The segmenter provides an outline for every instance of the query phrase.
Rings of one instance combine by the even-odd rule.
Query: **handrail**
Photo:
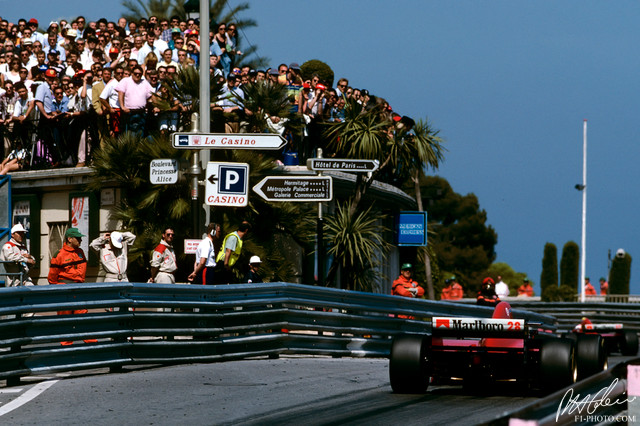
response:
[[[309,354],[363,357],[388,357],[392,336],[402,333],[423,333],[430,330],[429,320],[433,316],[458,316],[491,317],[491,308],[284,283],[209,286],[136,283],[88,283],[42,286],[0,288],[0,376],[12,384],[27,375],[102,367],[119,368],[125,365],[210,362],[258,356],[286,354]],[[554,329],[554,317],[516,310],[515,315]],[[56,316],[56,311],[90,309],[89,314]],[[60,345],[61,341],[79,341],[97,339],[97,343]]]
[[[4,276],[8,277],[15,276],[19,276],[20,278],[20,284],[18,285],[24,285],[24,277],[25,273],[22,269],[18,272],[8,272],[7,273],[6,268],[3,267],[4,271],[0,271],[0,276]],[[8,264],[19,263],[19,262],[8,260],[2,261],[4,260],[0,260],[0,264]]]

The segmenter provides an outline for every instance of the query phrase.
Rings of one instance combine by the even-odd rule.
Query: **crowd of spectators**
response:
[[[0,18],[0,131],[3,142],[3,160],[0,174],[31,168],[89,166],[92,150],[98,149],[104,140],[127,131],[137,132],[145,136],[157,132],[189,131],[188,101],[180,101],[168,92],[166,84],[185,68],[199,65],[199,24],[197,19],[182,20],[175,16],[170,19],[159,19],[155,16],[135,22],[120,18],[116,23],[101,19],[89,22],[80,15],[73,21],[50,22],[46,29],[34,18],[13,23]],[[243,111],[244,86],[263,81],[287,86],[293,112],[299,115],[305,126],[300,135],[292,134],[277,115],[266,119],[271,130],[281,132],[290,142],[282,155],[285,164],[296,164],[302,158],[311,156],[319,143],[319,123],[345,120],[345,103],[350,99],[364,105],[371,101],[368,92],[350,87],[348,80],[341,78],[332,89],[316,75],[303,82],[298,63],[260,70],[237,66],[243,53],[237,49],[237,25],[221,23],[210,34],[210,71],[222,85],[222,95],[211,103],[212,111],[218,111],[224,119],[224,131],[231,133],[248,131],[245,118],[251,111]]]

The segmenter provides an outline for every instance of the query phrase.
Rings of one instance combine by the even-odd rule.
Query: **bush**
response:
[[[542,293],[541,298],[542,301],[551,302],[560,302],[565,301],[572,302],[576,301],[576,290],[569,286],[565,285],[561,285],[560,287],[555,287],[551,286],[546,288]]]
[[[620,259],[617,255],[613,260],[610,272],[609,287],[609,293],[612,294],[628,295],[630,290],[630,279],[631,265],[632,257],[626,252],[624,257]]]
[[[306,62],[302,64],[301,69],[301,74],[304,81],[312,79],[313,74],[318,74],[321,81],[329,87],[333,87],[334,73],[332,69],[325,63],[317,59],[313,59]]]
[[[545,243],[542,265],[542,270],[540,279],[541,293],[544,293],[547,288],[558,288],[558,274],[557,251],[557,247],[552,243]]]
[[[574,289],[574,293],[577,293],[579,286],[579,248],[576,242],[570,241],[564,245],[560,268],[560,284],[568,286]]]

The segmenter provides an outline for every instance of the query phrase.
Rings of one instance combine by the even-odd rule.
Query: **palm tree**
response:
[[[243,103],[245,110],[252,112],[247,116],[250,132],[262,132],[269,128],[267,122],[267,118],[272,118],[277,117],[280,121],[285,123],[284,128],[291,130],[297,133],[301,130],[302,123],[300,115],[296,114],[291,111],[291,106],[295,101],[290,98],[289,90],[287,86],[269,81],[263,81],[245,85],[242,90],[246,94]]]
[[[444,157],[444,148],[442,145],[443,140],[437,136],[439,131],[433,129],[426,118],[417,122],[413,128],[413,135],[405,135],[406,145],[403,151],[404,160],[414,186],[414,192],[419,211],[424,211],[422,200],[420,181],[420,177],[425,174],[425,168],[432,167],[435,171]],[[431,263],[431,257],[434,253],[430,250],[424,250],[422,256],[424,261],[427,290],[427,295],[429,299],[434,300],[435,296]]]
[[[333,150],[338,158],[373,159],[380,161],[380,167],[368,177],[363,174],[357,174],[355,188],[348,205],[348,215],[351,220],[359,214],[360,205],[367,190],[375,180],[388,181],[398,186],[410,179],[414,182],[415,193],[420,211],[423,211],[419,186],[416,182],[426,167],[437,168],[443,157],[442,141],[427,122],[421,120],[417,123],[408,118],[395,125],[380,108],[363,109],[359,104],[351,101],[346,104],[345,121],[331,124],[325,130],[329,148]],[[429,297],[434,299],[434,295],[429,256],[424,255],[427,275],[427,286]],[[363,249],[370,243],[362,236],[353,236],[360,241]],[[345,262],[336,258],[334,262]],[[338,256],[347,256],[337,252]],[[330,274],[327,278],[334,278]]]
[[[375,288],[375,283],[379,278],[375,268],[380,262],[379,256],[385,253],[390,246],[382,237],[385,230],[380,224],[379,220],[382,219],[378,212],[374,213],[372,206],[354,216],[350,214],[350,201],[343,203],[338,203],[335,214],[327,217],[324,234],[329,255],[333,256],[334,260],[327,274],[327,282],[333,282],[340,265],[346,277],[347,288],[351,290],[372,292]]]

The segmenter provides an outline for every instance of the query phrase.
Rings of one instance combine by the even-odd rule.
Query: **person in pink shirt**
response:
[[[153,89],[147,80],[142,79],[143,71],[142,66],[138,65],[133,68],[131,76],[122,79],[115,88],[118,93],[118,97],[123,115],[123,121],[125,124],[125,130],[132,132],[140,133],[146,137],[146,113],[147,104],[153,93]]]

